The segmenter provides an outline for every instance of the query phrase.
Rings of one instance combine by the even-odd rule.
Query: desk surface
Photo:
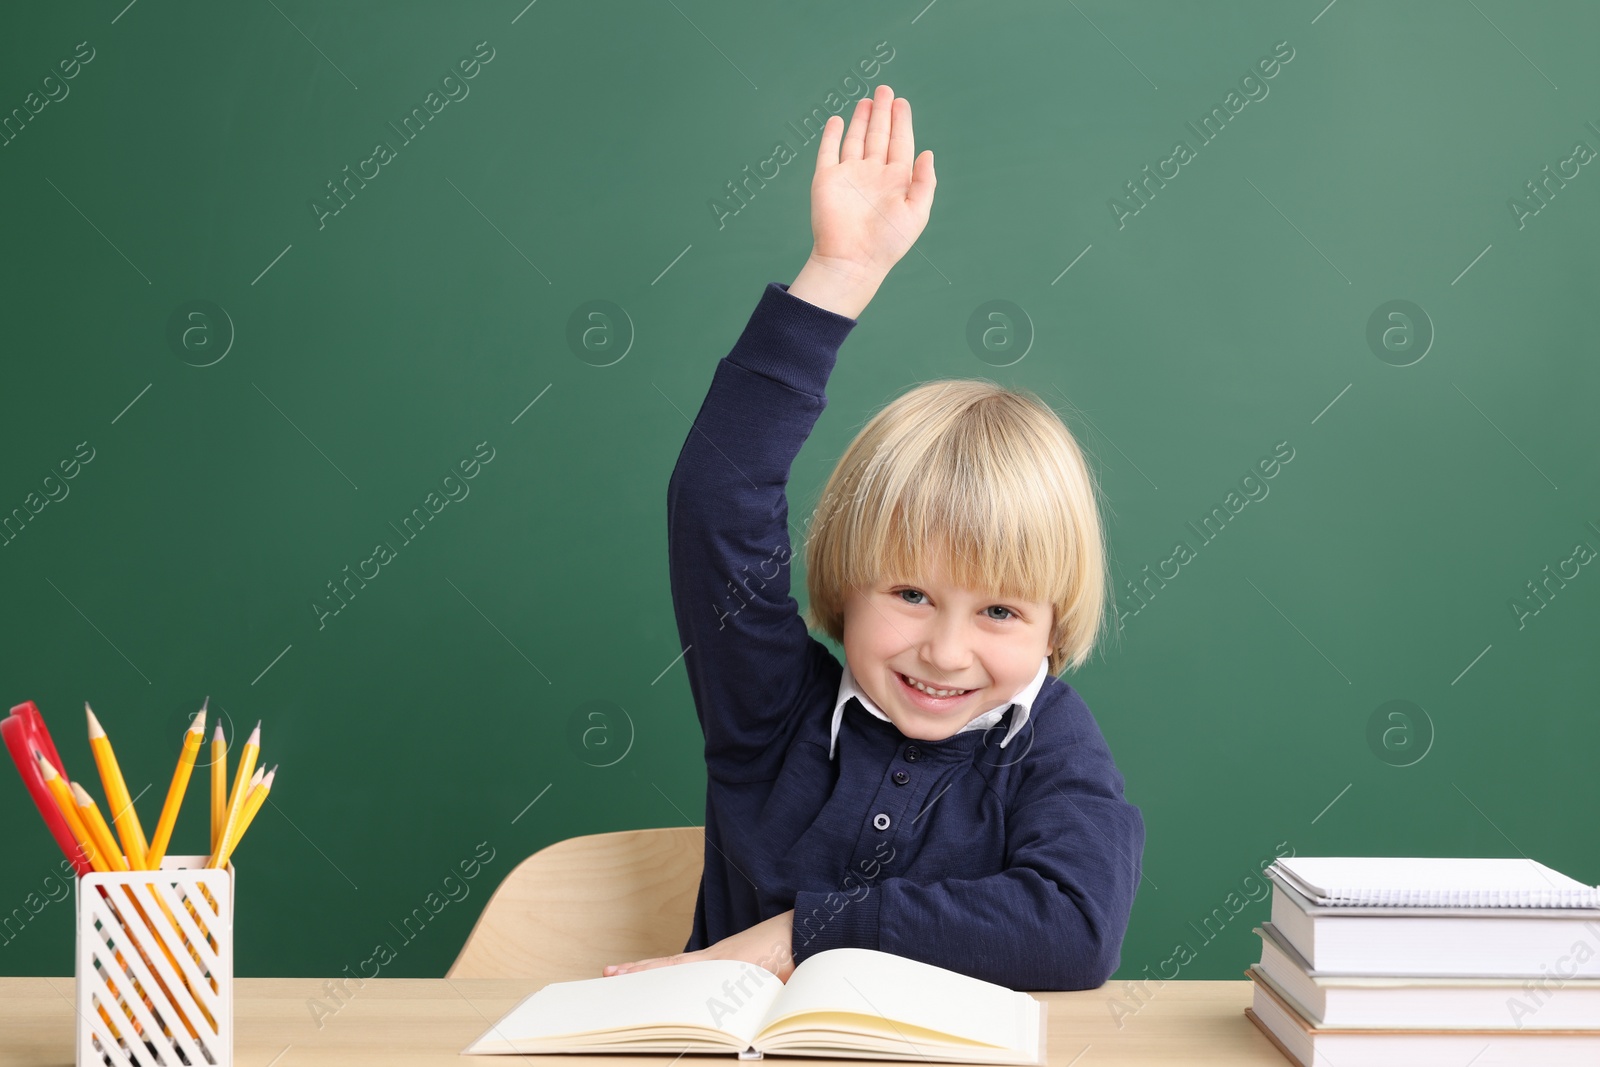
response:
[[[371,979],[334,1012],[315,1020],[311,1001],[335,1007],[320,978],[244,978],[235,982],[235,1063],[240,1067],[319,1067],[335,1065],[487,1067],[544,1058],[553,1067],[633,1067],[661,1057],[582,1055],[461,1058],[459,1051],[535,988],[532,982],[514,980]],[[1117,982],[1093,991],[1033,993],[1047,1008],[1050,1067],[1126,1065],[1266,1065],[1282,1067],[1288,1062],[1242,1012],[1252,998],[1250,981],[1175,981],[1145,984],[1148,994],[1141,1006]],[[0,1067],[68,1067],[73,1063],[75,1036],[74,980],[70,978],[0,978]],[[678,1062],[726,1067],[739,1061],[732,1056],[687,1056]],[[809,1060],[785,1056],[771,1058],[777,1064],[840,1066],[849,1060]],[[1112,1012],[1116,1004],[1124,1005],[1120,1020]]]

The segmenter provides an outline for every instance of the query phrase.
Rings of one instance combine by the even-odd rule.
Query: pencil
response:
[[[231,855],[244,835],[255,815],[263,804],[271,788],[277,767],[276,764],[263,776],[258,769],[237,826],[224,846],[207,866],[215,868],[225,868]]]
[[[91,834],[97,849],[106,860],[110,871],[126,871],[130,869],[119,849],[111,832],[92,797],[77,782],[70,782],[69,787],[83,823]]]
[[[110,869],[107,861],[94,845],[92,836],[83,821],[68,784],[36,749],[35,756],[41,768],[41,775],[58,807],[84,854],[95,871],[101,872]],[[99,1005],[99,1013],[114,1037],[121,1039],[120,1033],[103,1005]],[[114,982],[108,979],[107,986],[114,997],[122,998]],[[129,1017],[142,1035],[142,1026],[129,1013]],[[116,960],[125,966],[125,962],[118,951]],[[103,887],[101,895],[107,895]]]
[[[110,870],[124,872],[131,869],[118,852],[110,829],[92,797],[77,782],[71,782],[69,786],[82,819],[101,852],[110,857]],[[123,890],[130,902],[149,928],[154,932],[155,926],[128,886]],[[176,959],[160,934],[156,933],[156,941],[174,969],[181,975]],[[172,1002],[164,980],[154,966],[149,965],[158,985],[168,995],[168,1003]],[[193,1037],[196,1031],[180,1008],[177,1013]],[[148,997],[135,980],[134,987],[136,992]],[[142,958],[149,960],[141,947],[134,943]],[[181,931],[176,929],[176,920],[168,913],[181,940]]]
[[[233,789],[229,796],[225,816],[217,842],[213,847],[211,857],[214,861],[232,835],[242,811],[249,786],[254,784],[252,777],[260,748],[260,723],[258,722],[241,751],[239,762],[236,767]],[[214,862],[207,862],[207,867],[215,866]]]
[[[236,809],[230,805],[229,814],[220,842],[205,866],[209,868],[220,868],[236,842],[247,803],[242,800]],[[246,800],[264,775],[265,768],[257,768],[243,792]]]
[[[54,766],[36,749],[35,756],[40,768],[42,777],[64,819],[67,823],[84,856],[96,872],[109,870],[109,863],[95,846],[94,840],[82,818],[68,784],[55,770]]]
[[[247,793],[247,786],[253,784],[252,777],[259,754],[261,725],[259,720],[248,738],[241,752],[227,804],[227,818],[231,821],[236,810],[242,810],[243,801]]]
[[[211,814],[210,841],[211,848],[215,850],[226,816],[226,756],[227,744],[223,731],[222,723],[219,721],[216,726],[211,746],[212,759],[210,781],[211,786],[210,805]]]
[[[206,711],[209,698],[207,697],[194,722],[185,734],[176,769],[146,859],[146,869],[159,870],[169,842],[191,775],[196,756],[203,740]]]
[[[89,742],[99,771],[118,836],[127,859],[128,869],[144,869],[147,844],[110,742],[87,701],[85,707],[88,723]]]
[[[272,787],[278,765],[274,764],[267,772],[247,799],[245,812],[241,820],[241,825],[235,840],[235,847],[259,810],[264,804]]]

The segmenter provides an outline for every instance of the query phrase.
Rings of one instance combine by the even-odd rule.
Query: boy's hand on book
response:
[[[810,262],[841,277],[855,279],[874,288],[908,250],[928,223],[936,182],[932,151],[915,154],[910,103],[904,98],[895,98],[889,85],[879,85],[874,96],[858,101],[847,132],[843,120],[835,127],[830,116],[823,129],[811,189],[813,244]]]
[[[702,960],[740,960],[752,963],[774,974],[785,983],[794,970],[792,948],[794,910],[790,909],[701,950],[605,966],[602,977]]]

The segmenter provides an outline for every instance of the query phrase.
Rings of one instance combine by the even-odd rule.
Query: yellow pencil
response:
[[[129,868],[118,854],[110,830],[90,795],[78,784],[65,782],[42,755],[36,752],[42,775],[69,827],[85,848],[86,855],[96,871],[114,870],[126,872]],[[123,886],[124,894],[148,925],[154,926],[129,887]],[[178,963],[164,940],[157,933],[157,942],[175,970]],[[162,902],[161,906],[182,944],[183,933],[171,913]],[[180,1009],[178,1014],[193,1038],[198,1032]],[[102,1006],[100,1013],[115,1034],[116,1029]],[[134,987],[150,1005],[149,999],[135,980]],[[127,968],[120,950],[116,954],[117,962]],[[108,988],[119,997],[115,984],[108,979]],[[157,973],[157,983],[166,991],[166,984]],[[191,954],[199,965],[200,959],[191,947]],[[101,894],[110,900],[109,894],[102,887]],[[202,1006],[208,1022],[214,1022]],[[144,1029],[133,1019],[141,1035]]]
[[[217,841],[212,850],[212,859],[222,850],[232,833],[242,812],[249,786],[254,784],[252,778],[260,747],[260,722],[258,722],[241,751],[240,758],[236,768],[233,789],[229,796],[225,817]]]
[[[91,796],[77,782],[70,782],[69,786],[81,819],[91,835],[97,849],[106,860],[111,871],[128,871],[130,868],[119,850],[108,826]]]
[[[100,774],[119,839],[130,869],[144,869],[148,846],[109,740],[87,701],[85,707],[88,723],[89,742]]]
[[[268,790],[272,789],[272,779],[279,769],[275,765],[269,773],[263,774],[259,767],[250,782],[250,789],[245,794],[245,800],[236,821],[229,821],[226,832],[222,833],[222,843],[205,866],[220,869],[227,866],[227,860],[238,846],[256,813],[266,801]]]
[[[146,860],[146,869],[158,870],[167,848],[191,775],[196,756],[203,739],[208,696],[189,730],[185,734],[177,765]]]
[[[78,806],[68,784],[36,749],[35,756],[39,764],[42,776],[57,806],[94,870],[102,872],[111,868],[100,850],[95,847],[93,837],[81,817]],[[102,1004],[98,1012],[110,1029],[113,1036],[120,1038],[120,1033]],[[114,982],[107,979],[107,987],[114,996],[121,997]],[[125,1009],[129,1017],[142,1035],[142,1026],[133,1018],[130,1009]],[[118,963],[126,965],[120,952],[116,954]]]
[[[271,789],[277,767],[275,764],[264,776],[258,771],[247,798],[238,825],[219,853],[208,863],[208,867],[224,868],[260,808],[264,803]]]
[[[57,806],[94,870],[100,872],[110,869],[108,862],[95,846],[93,839],[79,812],[78,806],[68,784],[41,753],[35,750],[35,756],[41,770],[41,774]],[[121,1039],[120,1033],[103,1005],[99,1005],[99,1014],[110,1029],[113,1036]],[[121,997],[114,982],[108,979],[107,984],[113,996]],[[142,1026],[132,1017],[131,1010],[124,1008],[142,1035]],[[119,963],[123,962],[120,952],[116,955]]]
[[[72,782],[69,786],[82,819],[96,843],[99,850],[110,856],[111,870],[121,872],[129,871],[130,867],[116,851],[116,845],[110,829],[92,797],[77,782]],[[158,986],[171,1004],[171,994],[164,980],[142,948],[135,941],[135,946],[155,977]],[[122,891],[149,928],[154,931],[155,926],[133,893],[131,887],[124,886]],[[175,971],[182,975],[175,957],[160,934],[155,933],[157,943]],[[174,1005],[178,1015],[192,1037],[196,1035],[196,1030],[185,1014]],[[181,940],[182,934],[169,910],[168,917]],[[135,980],[135,991],[147,996]]]
[[[248,738],[241,752],[239,761],[235,769],[235,775],[228,799],[228,818],[233,819],[235,810],[242,810],[243,801],[247,793],[247,786],[253,784],[252,779],[260,749],[261,724],[259,720]]]
[[[218,844],[205,866],[209,868],[219,868],[223,865],[219,860],[232,850],[233,844],[237,839],[249,795],[263,777],[265,769],[259,767],[254,771],[251,779],[240,793],[242,798],[237,806],[230,805],[228,818],[224,825],[224,829]]]
[[[245,809],[231,847],[236,848],[259,810],[264,804],[273,785],[278,764],[274,764],[258,782],[247,797]]]
[[[211,787],[210,802],[211,821],[210,832],[210,844],[212,849],[216,849],[226,816],[226,756],[227,744],[220,720],[216,725],[211,747],[212,758],[210,780]]]
[[[64,819],[67,823],[84,856],[94,870],[102,872],[110,869],[108,860],[103,857],[79,812],[73,795],[66,781],[56,772],[54,767],[42,754],[35,750],[35,756],[40,768],[42,777]]]

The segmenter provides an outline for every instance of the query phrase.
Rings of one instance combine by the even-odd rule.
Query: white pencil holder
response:
[[[159,871],[92,872],[77,878],[75,975],[77,1023],[76,1067],[233,1067],[233,869],[206,869],[207,856],[166,856]]]

